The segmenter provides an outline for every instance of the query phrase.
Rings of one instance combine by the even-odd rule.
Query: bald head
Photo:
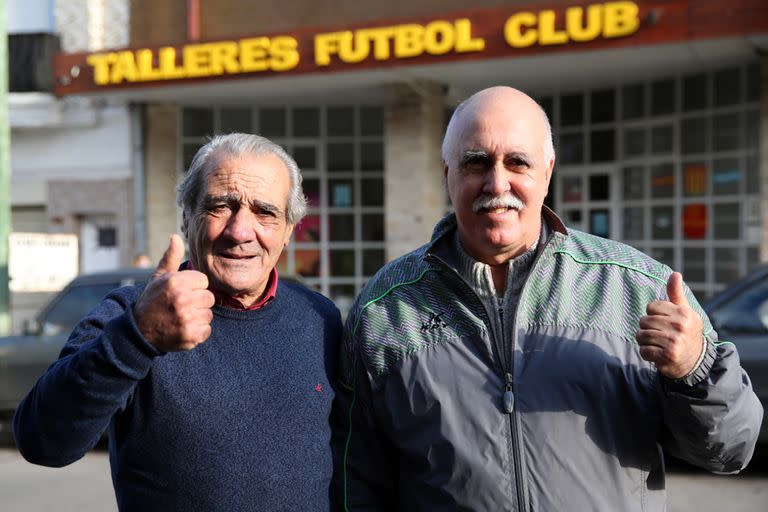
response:
[[[524,93],[514,88],[503,86],[497,86],[482,90],[474,94],[460,104],[455,110],[447,127],[442,147],[442,158],[444,163],[449,166],[456,164],[460,152],[459,141],[467,137],[467,132],[476,128],[478,122],[487,116],[507,116],[518,119],[530,124],[530,128],[540,134],[544,157],[546,161],[553,160],[555,156],[550,123],[545,112],[534,100]]]

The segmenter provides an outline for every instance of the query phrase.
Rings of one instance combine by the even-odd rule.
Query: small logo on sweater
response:
[[[314,388],[315,391],[319,393],[320,393],[323,391],[323,387],[321,383],[318,383]]]
[[[422,323],[421,332],[427,332],[442,328],[448,326],[443,321],[441,317],[445,314],[442,311],[441,313],[435,314],[427,321]]]

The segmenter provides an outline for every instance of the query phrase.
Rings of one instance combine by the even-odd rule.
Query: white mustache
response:
[[[490,210],[500,208],[509,208],[519,210],[525,209],[525,203],[518,197],[511,193],[509,193],[502,196],[492,196],[484,194],[475,199],[472,206],[472,210],[475,214],[483,210]]]

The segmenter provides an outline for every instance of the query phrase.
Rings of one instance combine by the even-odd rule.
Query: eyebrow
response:
[[[461,167],[471,163],[482,163],[489,164],[492,160],[491,154],[484,150],[479,150],[471,149],[463,152],[460,159]],[[530,166],[533,160],[530,154],[523,151],[511,151],[504,154],[504,161],[518,161]]]
[[[229,204],[242,202],[240,194],[234,193],[227,193],[229,194],[215,195],[209,195],[204,198],[203,202],[203,206],[207,208],[223,203]],[[249,207],[253,210],[274,214],[274,215],[279,217],[283,215],[282,209],[271,203],[256,199],[250,201]]]

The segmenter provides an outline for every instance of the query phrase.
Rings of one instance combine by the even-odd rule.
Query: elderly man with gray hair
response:
[[[19,406],[14,421],[16,444],[28,462],[60,468],[81,458],[108,428],[113,483],[120,510],[164,511],[173,510],[283,510],[326,511],[331,507],[329,490],[332,471],[329,418],[333,394],[335,352],[342,327],[339,312],[329,300],[302,286],[277,279],[276,263],[306,209],[298,166],[281,147],[257,135],[233,134],[215,137],[199,150],[178,189],[178,202],[183,211],[182,230],[189,244],[189,261],[183,263],[184,245],[175,234],[148,285],[121,288],[110,293],[74,330],[57,361],[46,372]]]

